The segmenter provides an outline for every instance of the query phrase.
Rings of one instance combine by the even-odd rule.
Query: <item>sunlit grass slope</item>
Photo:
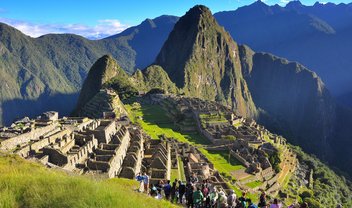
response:
[[[134,207],[172,207],[174,206],[164,200],[160,201],[134,191],[138,183],[132,180],[122,179],[98,180],[90,177],[69,175],[59,170],[48,169],[37,163],[27,161],[14,155],[8,155],[0,154],[0,208],[15,207],[29,207],[33,208],[40,207],[56,207],[60,208],[69,207],[105,207]]]

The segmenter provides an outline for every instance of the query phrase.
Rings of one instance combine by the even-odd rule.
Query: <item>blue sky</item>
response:
[[[15,27],[28,35],[35,37],[49,33],[74,33],[91,38],[98,38],[118,33],[130,26],[136,25],[147,18],[153,18],[165,14],[181,16],[190,8],[197,4],[202,4],[207,6],[211,9],[213,13],[226,10],[234,10],[241,6],[247,5],[253,3],[253,0],[205,0],[201,1],[195,0],[62,0],[58,1],[40,0],[0,0],[0,22],[4,22]],[[270,5],[276,4],[285,5],[289,0],[267,0],[264,2]],[[314,4],[315,0],[301,0],[303,4],[310,5]],[[343,1],[330,1],[336,3],[348,3],[349,1],[341,0]]]

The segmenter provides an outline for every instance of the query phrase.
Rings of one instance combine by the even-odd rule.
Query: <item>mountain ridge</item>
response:
[[[256,108],[248,91],[247,86],[242,76],[241,67],[239,64],[238,51],[238,46],[224,29],[219,26],[208,8],[204,6],[197,5],[189,10],[176,24],[153,64],[159,65],[168,73],[170,78],[180,88],[182,88],[186,96],[193,96],[209,100],[216,100],[223,103],[231,108],[240,115],[251,118],[256,116]]]
[[[41,112],[40,108],[46,105],[45,109],[58,110],[64,115],[68,115],[73,109],[78,98],[78,92],[81,87],[89,69],[97,59],[106,54],[110,54],[116,59],[124,70],[131,74],[136,70],[136,64],[143,62],[135,59],[141,60],[143,56],[137,55],[138,48],[133,48],[128,42],[128,38],[134,38],[126,32],[123,36],[109,39],[93,40],[89,40],[81,36],[69,34],[49,34],[36,38],[32,38],[24,34],[18,30],[1,22],[0,27],[0,67],[0,125],[4,125],[12,123],[14,119],[29,115],[33,116]],[[169,16],[162,16],[154,22],[157,26],[162,23],[170,28],[177,19]],[[153,35],[149,35],[152,40],[147,41],[152,44],[156,39],[160,42],[159,47],[161,46],[163,39],[154,33]],[[63,107],[57,103],[51,101],[54,97],[63,99],[62,102],[69,104]],[[169,32],[165,28],[157,31],[157,33],[163,33],[165,39]],[[151,64],[144,62],[144,66]],[[33,105],[29,108],[27,103]],[[143,33],[148,35],[148,30]],[[158,50],[158,43],[156,49],[153,50]]]

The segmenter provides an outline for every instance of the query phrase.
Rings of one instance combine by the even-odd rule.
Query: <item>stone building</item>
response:
[[[96,172],[107,173],[107,176],[110,178],[118,176],[122,167],[123,161],[127,153],[127,150],[129,146],[130,138],[130,134],[127,128],[122,125],[119,130],[115,134],[111,135],[107,128],[102,128],[108,131],[103,134],[98,134],[103,137],[99,141],[98,148],[94,152],[92,158],[88,159],[87,163],[87,167],[89,170],[89,172]],[[108,134],[109,138],[106,137]],[[103,141],[107,141],[106,143]]]
[[[140,129],[136,128],[130,128],[131,136],[131,140],[130,145],[127,151],[127,154],[123,162],[122,169],[119,175],[119,177],[134,179],[136,175],[146,168],[143,166],[142,168],[142,162],[144,155],[144,144],[145,140],[142,133]]]
[[[150,140],[146,145],[145,156],[143,161],[148,173],[149,173],[151,183],[156,183],[160,180],[168,180],[170,179],[171,169],[171,153],[170,146],[167,141],[155,140]]]

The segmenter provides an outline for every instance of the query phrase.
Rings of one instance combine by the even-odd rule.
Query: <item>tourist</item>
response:
[[[202,184],[202,190],[201,190],[204,197],[208,196],[209,191],[206,185],[204,184]]]
[[[211,184],[209,183],[208,179],[204,179],[206,180],[203,180],[203,185],[208,188],[209,191],[210,189]]]
[[[252,203],[251,199],[247,198],[249,199],[246,200],[248,204],[248,208],[258,208],[258,206],[253,203]]]
[[[179,187],[177,186],[178,184],[178,179],[175,179],[174,182],[176,184],[175,189],[175,198],[174,196],[176,203],[179,201]]]
[[[193,203],[195,208],[200,208],[202,207],[203,199],[204,198],[200,187],[197,187],[195,191],[193,193]]]
[[[161,190],[157,190],[157,196],[155,198],[159,200],[163,199],[162,198]]]
[[[186,188],[186,194],[185,192],[187,202],[187,206],[188,208],[192,208],[194,207],[193,200],[193,186],[189,183],[187,183]]]
[[[150,191],[150,195],[153,196],[157,196],[157,189],[155,184],[153,184]]]
[[[196,185],[197,182],[198,184],[198,179],[195,173],[193,172],[191,176],[190,177],[190,181],[192,185]]]
[[[204,198],[203,203],[203,207],[206,207],[206,200],[209,194],[209,191],[206,185],[206,184],[203,183],[201,186],[201,190]]]
[[[277,201],[279,200],[275,198],[273,202],[270,206],[270,208],[280,208],[283,206]]]
[[[182,202],[184,195],[186,191],[186,187],[184,183],[180,180],[178,181],[179,183],[178,191],[179,193],[179,203],[183,204],[182,203]]]
[[[227,203],[229,208],[235,208],[236,204],[236,193],[235,195],[234,190],[231,190],[229,195],[227,199]]]
[[[218,192],[216,187],[214,186],[212,190],[209,195],[210,201],[210,205],[211,207],[215,207],[218,199]]]
[[[242,208],[242,205],[240,201],[238,200],[240,199],[236,199],[236,204],[235,208]]]
[[[156,186],[158,193],[162,194],[161,193],[163,189],[164,185],[164,184],[163,180],[159,180],[157,186]]]
[[[174,203],[176,196],[177,187],[176,184],[178,184],[174,181],[172,184],[171,191],[170,189],[170,194],[171,198],[170,199],[171,203]]]
[[[239,199],[240,203],[242,208],[246,208],[246,203],[247,205],[246,200],[247,202],[246,197],[246,192],[243,192],[241,197]]]
[[[266,194],[263,190],[262,193],[261,193],[258,205],[258,207],[262,208],[266,208],[267,206],[266,198]]]
[[[149,191],[149,177],[145,171],[143,175],[144,190],[146,193],[147,195]]]
[[[167,182],[163,187],[164,192],[166,200],[169,200],[170,198],[171,189],[170,180],[167,180]]]
[[[222,191],[220,191],[219,194],[218,203],[217,207],[220,208],[226,208],[227,206],[227,198],[224,192]]]
[[[143,185],[142,187],[143,181],[143,177],[139,172],[136,177],[136,179],[139,183],[139,186],[137,190],[138,192],[142,192],[143,190]]]

